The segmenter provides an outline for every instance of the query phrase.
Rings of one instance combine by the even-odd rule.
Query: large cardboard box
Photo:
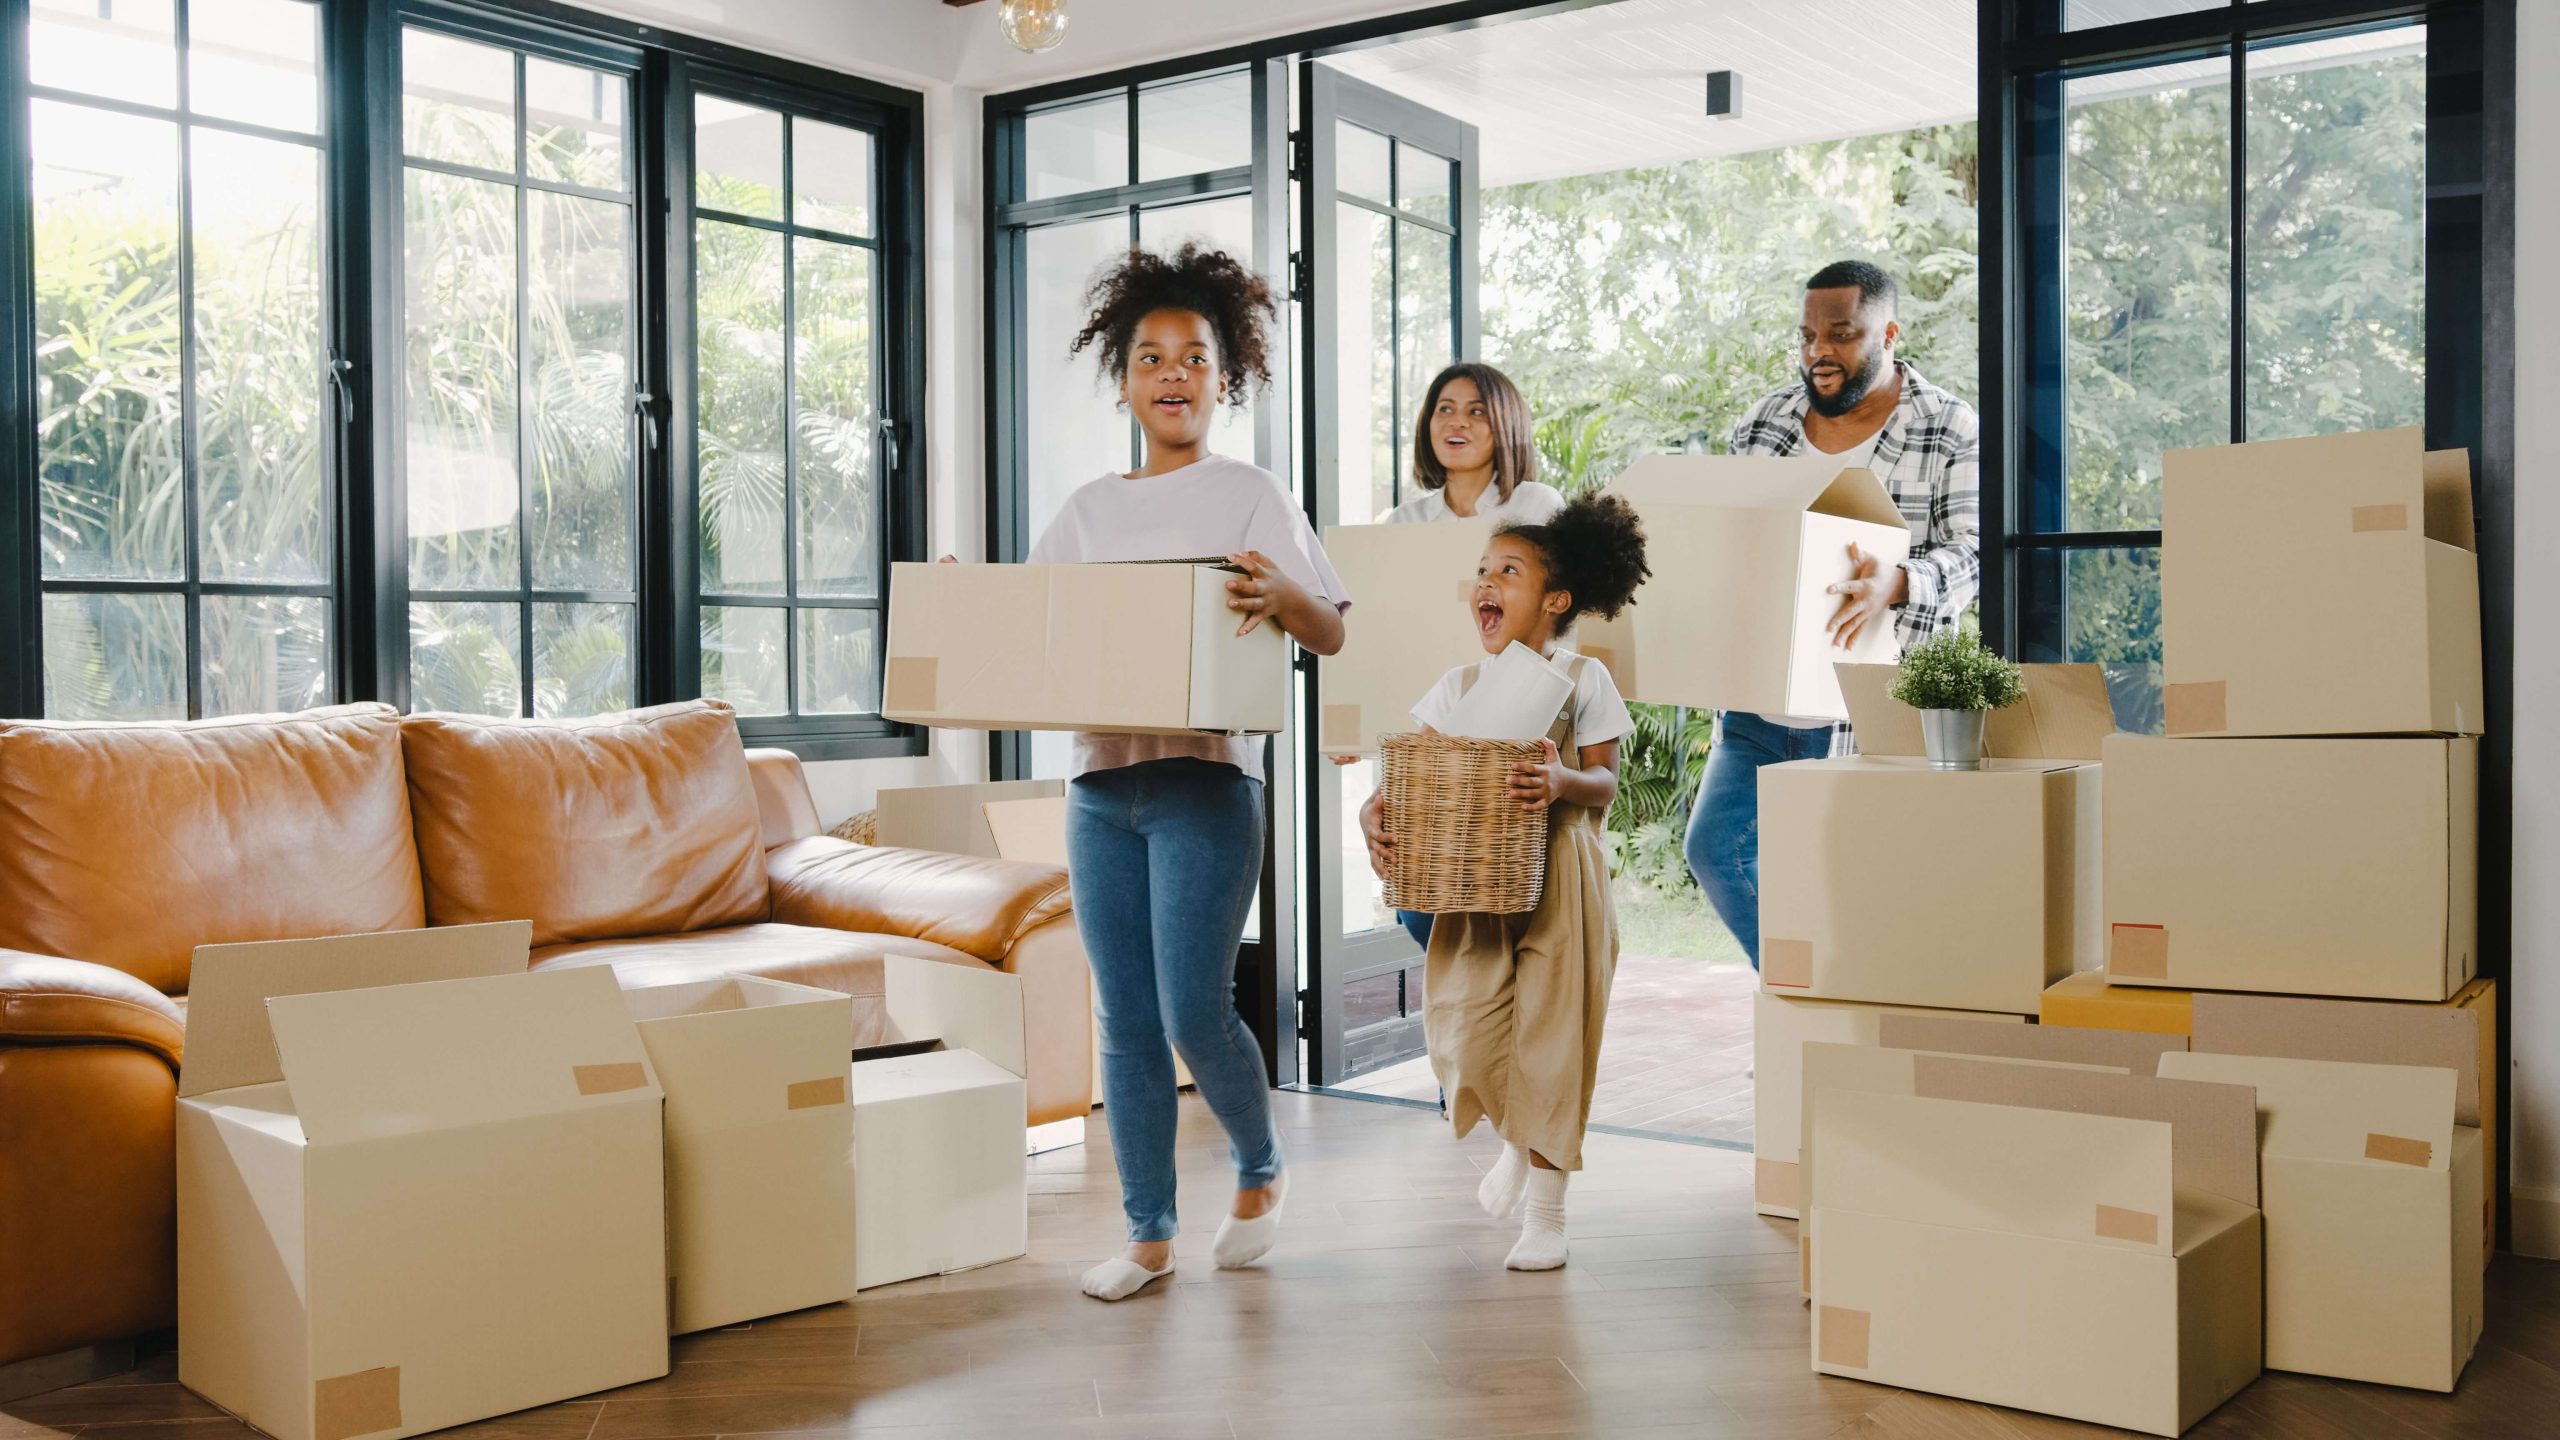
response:
[[[2255,1120],[2246,1088],[1924,1057],[1916,1096],[1845,1091],[1825,1097],[1817,1120],[1826,1173],[1816,1210],[1823,1242],[1812,1258],[1814,1370],[2167,1436],[2179,1435],[2260,1373],[2261,1233],[2250,1154]]]
[[[1753,1061],[1755,1210],[1762,1215],[1799,1218],[1798,1157],[1803,1114],[1804,1048],[1809,1042],[1875,1046],[1881,1020],[1889,1014],[1929,1012],[1882,1005],[1789,996],[1762,989],[1754,995]],[[2024,1017],[1984,1013],[1967,1017],[2018,1024]]]
[[[1022,780],[882,788],[875,796],[875,844],[1007,859],[988,806],[1049,799],[1062,807],[1065,781],[1056,779]],[[1049,863],[1064,864],[1063,856]]]
[[[1320,747],[1328,756],[1374,753],[1381,736],[1416,729],[1409,711],[1448,670],[1486,658],[1467,601],[1493,526],[1487,519],[1427,523],[1332,526],[1325,533],[1326,552],[1349,592],[1358,597],[1358,622],[1347,627],[1342,650],[1318,661]]]
[[[2463,451],[2425,452],[2420,430],[2407,428],[2168,452],[2164,460],[2161,574],[2165,727],[2171,735],[2479,734],[2483,720],[2480,598],[2467,455]],[[2321,596],[2316,623],[2303,623],[2302,596]]]
[[[2477,741],[2468,738],[2170,739],[2119,734],[2104,745],[2108,787],[2104,847],[2108,980],[2120,984],[2430,1001],[2449,998],[2471,979],[2475,968]]]
[[[1270,733],[1285,725],[1290,674],[1287,638],[1268,622],[1239,637],[1240,616],[1227,608],[1226,584],[1237,572],[1218,561],[1063,565],[980,565],[901,563],[893,565],[883,716],[890,719],[953,728],[1081,730],[1150,733]]]
[[[1983,770],[1934,771],[1923,757],[1918,713],[1890,697],[1894,666],[1842,666],[1840,681],[1862,754],[1785,763],[1759,770],[1762,983],[1788,993],[1889,1003],[2032,1014],[2050,983],[2101,961],[2101,744],[2115,727],[2102,672],[2094,665],[2025,666],[2027,697],[1992,717]],[[1913,864],[1915,835],[1946,863]]]
[[[2188,1052],[2163,1059],[2164,1074],[2254,1087],[2262,1121],[2260,1146],[2266,1234],[2266,1365],[2270,1368],[2441,1391],[2451,1391],[2478,1342],[2483,1319],[2483,1148],[2479,1129],[2454,1123],[2458,1079],[2452,1068]]]
[[[1027,1251],[1027,1170],[1023,1127],[1025,1055],[1020,985],[1010,975],[895,954],[885,959],[884,994],[890,1033],[902,1046],[938,1043],[938,1048],[856,1061],[851,1066],[856,1192],[853,1237],[858,1289],[977,1267],[1019,1257]]]
[[[757,978],[732,978],[625,990],[624,996],[665,1096],[666,1181],[671,1333],[681,1334],[848,1299],[855,1292],[853,1135],[846,1069],[851,1000],[843,994]]]
[[[1651,578],[1615,622],[1588,617],[1577,624],[1577,648],[1610,668],[1622,694],[1631,700],[1808,717],[1846,717],[1833,662],[1893,662],[1898,652],[1892,626],[1870,626],[1847,652],[1834,647],[1825,627],[1840,605],[1826,587],[1853,577],[1850,544],[1889,566],[1910,554],[1910,531],[1896,505],[1870,470],[1842,467],[1835,458],[1812,454],[1792,457],[1654,456],[1637,461],[1609,488],[1637,508],[1645,530]]]
[[[192,969],[188,1046],[177,1109],[180,1381],[278,1440],[391,1440],[653,1378],[668,1373],[661,1094],[612,976],[604,967],[526,974],[530,925],[519,923],[199,948]]]

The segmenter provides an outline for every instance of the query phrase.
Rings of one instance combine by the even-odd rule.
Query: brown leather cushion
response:
[[[82,961],[0,949],[0,1041],[45,1044],[120,1043],[151,1051],[175,1069],[183,1061],[185,997],[167,997],[124,972]]]
[[[741,975],[801,984],[854,997],[854,1045],[876,1044],[886,1039],[883,958],[891,954],[915,956],[986,970],[985,963],[947,947],[901,937],[846,932],[792,924],[760,923],[712,930],[555,947],[535,953],[532,967],[538,970],[610,964],[625,987],[654,986]]]
[[[915,849],[863,846],[830,837],[812,836],[770,850],[766,863],[773,882],[773,918],[784,922],[907,936],[969,953],[991,964],[1003,964],[1016,940],[1032,929],[1072,908],[1066,873],[1061,867]]]
[[[450,925],[529,918],[536,948],[568,942],[690,931],[765,919],[769,910],[758,807],[731,709],[718,701],[694,701],[598,717],[545,721],[444,714],[411,715],[402,730],[429,924]]]
[[[185,990],[193,949],[203,944],[414,928],[425,922],[396,713],[384,705],[350,705],[286,716],[256,716],[187,723],[118,724],[0,721],[0,946],[110,965],[165,993]]]

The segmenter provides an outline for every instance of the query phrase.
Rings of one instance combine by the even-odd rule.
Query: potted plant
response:
[[[1925,751],[1932,769],[1975,770],[1982,768],[1984,728],[1988,712],[2017,702],[2025,691],[2019,667],[1986,648],[1975,634],[1951,631],[1933,637],[1903,656],[1891,695],[1921,712]]]

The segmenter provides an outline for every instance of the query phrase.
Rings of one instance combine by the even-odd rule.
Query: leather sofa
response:
[[[727,706],[696,702],[557,723],[398,713],[377,704],[193,723],[88,725],[0,720],[0,1365],[165,1328],[174,1322],[174,1103],[192,951],[197,945],[531,918],[535,968],[611,964],[625,983],[660,984],[739,973],[807,984],[854,996],[854,1046],[883,1039],[882,958],[893,952],[1020,975],[1027,1019],[1029,1124],[1090,1112],[1090,988],[1062,871],[1051,866],[853,844],[824,836],[797,759],[782,751],[744,751]]]

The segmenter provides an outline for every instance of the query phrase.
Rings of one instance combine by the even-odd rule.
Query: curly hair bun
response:
[[[1116,382],[1125,379],[1134,332],[1144,316],[1162,310],[1188,311],[1203,316],[1212,326],[1229,405],[1245,405],[1251,389],[1270,381],[1266,321],[1276,313],[1273,294],[1264,279],[1226,252],[1187,242],[1169,257],[1138,248],[1097,274],[1086,289],[1090,316],[1070,346],[1070,355],[1095,346],[1102,369]]]
[[[1548,562],[1550,588],[1569,591],[1573,604],[1563,623],[1589,612],[1611,620],[1633,601],[1634,594],[1651,573],[1645,557],[1645,538],[1637,511],[1620,496],[1596,492],[1573,500],[1544,524],[1505,525],[1500,533],[1517,534],[1537,547]]]

